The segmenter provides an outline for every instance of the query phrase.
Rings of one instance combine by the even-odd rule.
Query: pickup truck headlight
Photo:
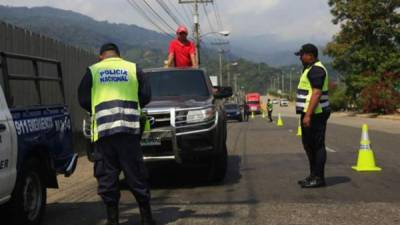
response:
[[[206,121],[210,120],[215,117],[215,109],[213,108],[205,108],[207,109],[195,110],[189,111],[187,115],[187,123],[197,123]]]

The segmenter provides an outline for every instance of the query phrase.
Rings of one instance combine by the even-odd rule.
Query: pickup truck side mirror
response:
[[[218,87],[213,87],[215,91],[214,93],[214,97],[218,99],[221,99],[231,97],[233,94],[232,87],[224,87],[216,86]]]

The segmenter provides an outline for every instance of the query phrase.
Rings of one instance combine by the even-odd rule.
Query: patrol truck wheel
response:
[[[18,225],[22,224],[27,225],[39,225],[44,213],[46,201],[46,188],[43,181],[40,171],[40,165],[33,160],[30,160],[25,167],[21,173],[21,175],[18,179],[16,189],[14,190],[12,203],[11,204],[12,224]]]

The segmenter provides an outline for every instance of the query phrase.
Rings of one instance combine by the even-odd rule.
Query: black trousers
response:
[[[308,158],[309,162],[310,171],[310,175],[322,178],[326,177],[324,173],[327,156],[325,144],[325,135],[326,131],[327,121],[331,113],[322,113],[320,114],[316,114],[312,115],[311,120],[311,127],[304,127],[303,123],[301,123],[302,133],[302,142]],[[301,121],[303,121],[304,115],[303,113],[301,116]]]
[[[148,174],[143,161],[143,154],[140,148],[140,135],[125,134],[121,133],[110,136],[100,138],[95,144],[95,151],[94,174],[98,182],[98,193],[106,205],[116,205],[119,203],[120,195],[119,176],[122,170],[125,176],[127,185],[139,204],[149,202],[150,200],[150,192],[148,182]]]
[[[272,119],[272,110],[270,111],[269,109],[268,112],[268,117],[271,123],[273,120]]]
[[[251,114],[247,111],[245,111],[244,114],[244,121],[248,121],[249,119],[249,114]]]

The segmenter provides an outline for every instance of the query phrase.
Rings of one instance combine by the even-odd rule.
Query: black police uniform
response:
[[[122,170],[126,179],[127,185],[134,195],[140,206],[142,202],[147,205],[150,200],[150,195],[149,186],[147,182],[148,175],[143,160],[143,154],[140,148],[140,142],[141,136],[138,134],[128,134],[121,133],[101,138],[95,143],[94,164],[94,174],[98,181],[98,193],[102,198],[106,205],[118,205],[120,197],[119,182],[119,175]],[[92,75],[89,69],[88,69],[82,80],[78,90],[78,99],[82,108],[89,112],[91,111],[91,99]],[[151,96],[150,86],[146,80],[142,70],[138,68],[137,72],[140,108],[142,108],[150,102]]]
[[[324,112],[319,114],[313,114],[311,117],[311,127],[304,127],[303,123],[301,123],[302,129],[302,142],[307,155],[309,161],[310,171],[310,177],[317,177],[323,180],[325,176],[324,172],[327,155],[325,145],[325,134],[327,123],[330,113],[328,112]],[[313,66],[308,74],[308,78],[311,84],[312,88],[318,89],[322,90],[324,82],[326,76],[326,72],[320,67]],[[306,113],[301,113],[301,120],[302,122]]]

